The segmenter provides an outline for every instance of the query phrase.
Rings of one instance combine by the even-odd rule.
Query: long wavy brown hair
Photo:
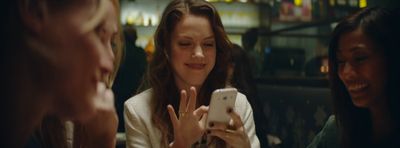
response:
[[[399,77],[400,73],[398,55],[400,54],[398,44],[400,41],[398,37],[400,33],[400,20],[395,18],[400,18],[399,12],[377,7],[364,9],[346,18],[337,25],[333,32],[329,47],[329,76],[331,84],[331,89],[333,94],[334,112],[341,134],[341,141],[342,147],[370,147],[372,139],[372,125],[371,114],[368,109],[356,107],[352,102],[351,98],[344,84],[338,75],[338,65],[337,52],[339,44],[339,41],[343,34],[351,32],[357,29],[361,29],[364,35],[365,35],[378,47],[377,50],[381,50],[388,65],[386,80],[385,92],[388,100],[390,114],[388,114],[393,120],[397,126],[400,122],[400,96],[398,92],[400,81]],[[399,130],[394,129],[397,134]]]
[[[216,89],[225,87],[225,85],[227,74],[227,66],[232,45],[227,36],[219,15],[214,6],[207,2],[202,0],[174,0],[168,4],[164,11],[159,25],[156,31],[154,39],[155,43],[155,51],[154,58],[150,64],[146,76],[145,83],[143,83],[142,88],[149,87],[153,89],[153,94],[151,103],[152,117],[152,122],[161,132],[162,136],[161,145],[167,146],[173,139],[173,127],[166,109],[168,104],[171,104],[175,109],[179,109],[178,103],[179,101],[179,91],[175,83],[173,70],[167,56],[171,51],[171,35],[174,30],[176,25],[184,16],[189,14],[198,16],[202,16],[208,19],[212,28],[215,37],[217,50],[216,55],[216,64],[208,76],[200,89],[197,98],[197,106],[205,105],[209,104],[212,91]]]

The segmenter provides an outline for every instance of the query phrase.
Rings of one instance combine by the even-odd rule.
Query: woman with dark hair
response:
[[[154,58],[150,64],[146,77],[147,85],[150,89],[144,91],[125,102],[125,108],[124,112],[127,142],[127,147],[179,147],[202,146],[223,147],[227,146],[236,147],[259,147],[259,142],[256,136],[251,106],[244,95],[239,93],[236,99],[235,110],[226,110],[231,116],[233,121],[230,126],[225,126],[215,123],[212,129],[206,130],[204,126],[210,100],[211,93],[216,89],[225,87],[228,66],[232,46],[225,32],[220,17],[213,5],[203,0],[174,0],[167,5],[155,34],[155,46],[156,50]],[[178,118],[175,112],[176,108],[179,112]],[[203,136],[207,132],[210,136]]]
[[[400,33],[400,16],[398,12],[381,8],[374,7],[364,9],[352,15],[339,23],[334,30],[329,49],[329,75],[333,97],[334,109],[334,116],[329,119],[324,128],[317,136],[309,147],[330,147],[329,143],[335,143],[335,133],[339,133],[338,142],[337,146],[346,147],[400,147],[400,110],[400,96],[398,89],[400,71],[399,67],[400,61],[397,59],[399,55],[399,45],[400,41],[398,37]]]

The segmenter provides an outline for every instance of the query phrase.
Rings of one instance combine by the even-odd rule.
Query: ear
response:
[[[25,27],[36,34],[37,33],[39,33],[43,31],[45,27],[45,18],[47,14],[46,0],[22,0],[20,1],[19,2],[19,9],[21,20]]]

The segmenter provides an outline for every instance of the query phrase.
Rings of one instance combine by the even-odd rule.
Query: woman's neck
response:
[[[393,130],[393,129],[397,128],[392,118],[387,104],[378,103],[372,107],[370,108],[372,124],[372,139],[374,143],[378,143],[386,139],[392,134]]]

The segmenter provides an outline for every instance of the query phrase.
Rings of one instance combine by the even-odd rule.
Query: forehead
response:
[[[337,54],[339,55],[351,53],[357,51],[371,51],[375,46],[371,39],[366,35],[363,32],[360,28],[359,28],[355,30],[341,35],[338,43],[338,47]]]
[[[212,30],[210,23],[207,17],[203,16],[194,15],[190,14],[186,14],[188,15],[184,15],[181,20],[177,23],[174,29],[173,33],[175,37],[181,37],[185,36],[196,37],[208,37],[213,35],[214,33]]]
[[[116,18],[116,14],[114,6],[111,0],[85,0],[88,1],[93,1],[91,9],[92,8],[86,21],[81,21],[85,23],[82,24],[82,31],[84,32],[88,32],[92,30],[98,26],[96,25],[98,25],[104,21],[112,21],[114,17],[115,20]],[[90,7],[88,6],[87,6],[88,8]]]

